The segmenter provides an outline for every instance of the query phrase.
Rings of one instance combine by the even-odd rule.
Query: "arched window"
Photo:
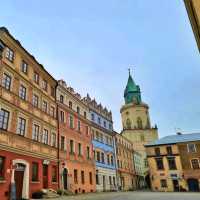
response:
[[[142,121],[140,117],[138,117],[137,120],[137,125],[139,129],[142,129],[143,128]]]
[[[126,120],[126,127],[129,129],[131,129],[131,122],[129,118]]]

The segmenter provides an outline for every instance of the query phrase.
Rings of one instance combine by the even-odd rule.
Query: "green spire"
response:
[[[139,104],[141,103],[141,98],[140,87],[137,85],[135,83],[130,73],[130,68],[129,70],[129,75],[128,80],[124,93],[125,102],[126,104],[134,102],[134,103]]]

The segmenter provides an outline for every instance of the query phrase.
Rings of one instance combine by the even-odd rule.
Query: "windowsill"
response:
[[[41,182],[39,181],[31,181],[32,184],[39,184]]]
[[[1,183],[6,183],[6,180],[5,179],[1,179],[0,182]]]
[[[52,184],[58,184],[58,182],[52,182]]]

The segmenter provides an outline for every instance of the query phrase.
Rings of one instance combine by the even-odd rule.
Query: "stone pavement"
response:
[[[200,193],[170,193],[150,192],[115,192],[111,193],[99,193],[87,194],[72,196],[65,196],[55,199],[56,200],[199,200],[200,198]]]

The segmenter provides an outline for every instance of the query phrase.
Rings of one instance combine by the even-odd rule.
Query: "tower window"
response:
[[[131,129],[131,122],[129,118],[126,120],[126,127],[129,129]]]
[[[137,123],[138,129],[142,129],[143,127],[142,121],[140,117],[137,118]]]

